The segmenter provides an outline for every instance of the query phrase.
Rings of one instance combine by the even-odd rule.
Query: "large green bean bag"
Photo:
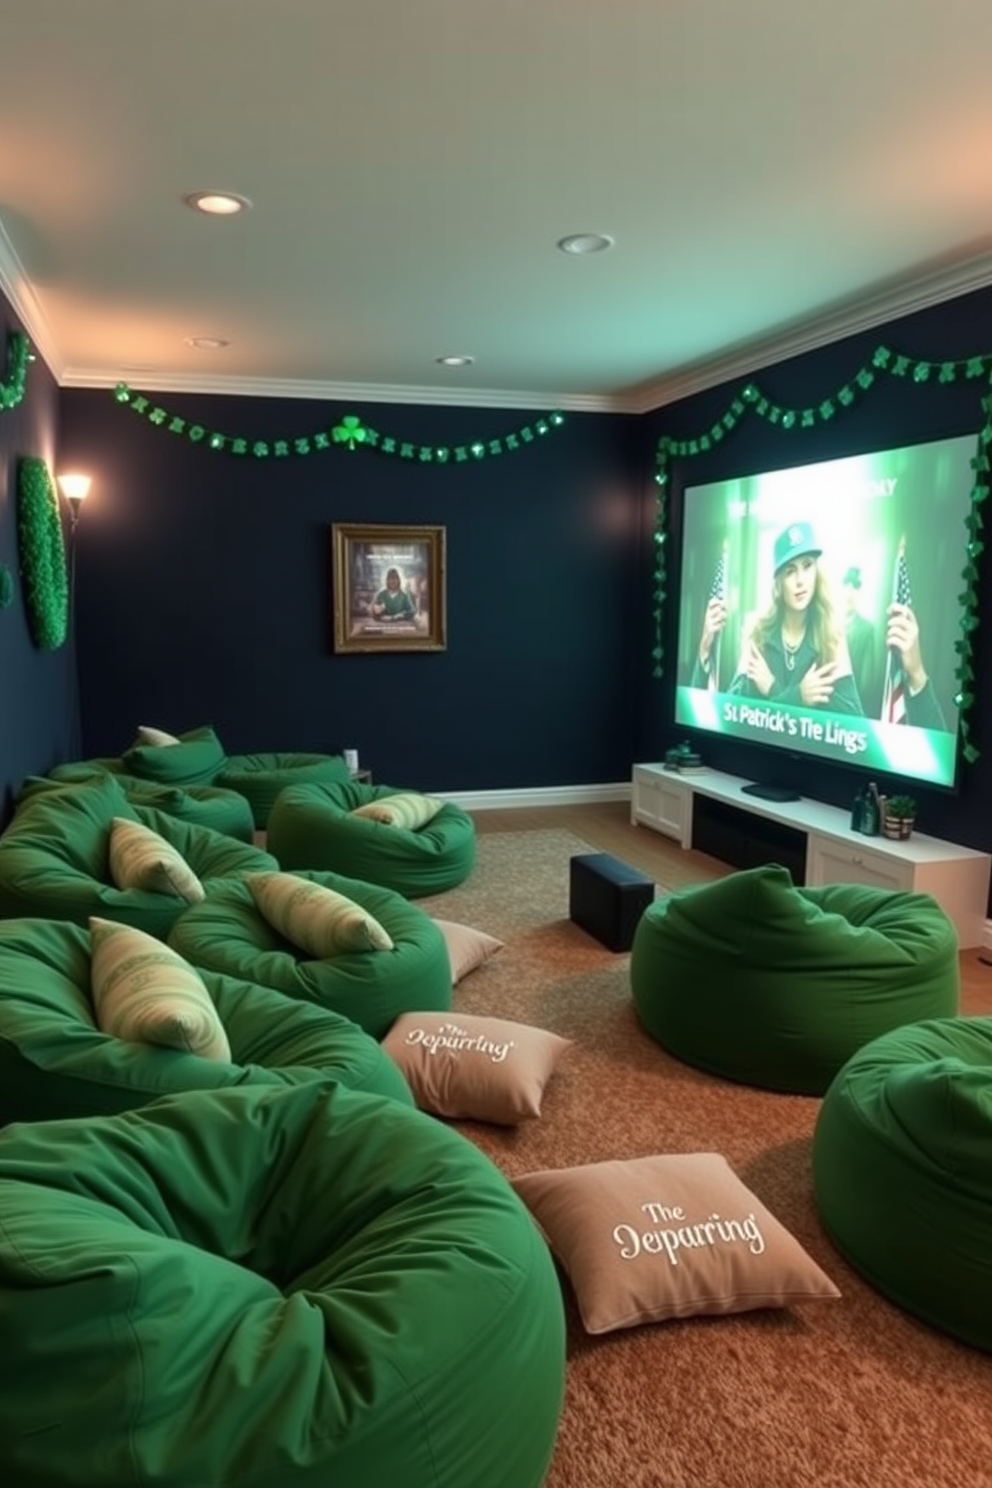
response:
[[[342,756],[309,752],[270,752],[229,755],[212,726],[206,725],[174,735],[178,743],[165,745],[136,743],[123,756],[123,767],[140,778],[173,784],[209,784],[238,792],[250,803],[256,828],[265,829],[272,806],[280,791],[292,783],[327,782],[347,780],[350,774]]]
[[[959,1003],[959,960],[956,929],[932,896],[854,885],[796,888],[784,867],[769,864],[655,900],[639,921],[631,951],[630,976],[635,1009],[646,1030],[671,1053],[689,1064],[743,1084],[819,1096],[847,1058],[876,1035],[917,1019],[955,1014]]]
[[[411,829],[353,815],[355,808],[407,792],[397,787],[350,781],[339,784],[291,785],[278,796],[268,821],[267,846],[284,868],[326,870],[395,890],[408,898],[419,898],[447,891],[464,881],[474,868],[476,852],[475,824],[468,812],[449,801],[423,827]]]
[[[115,887],[109,868],[109,838],[113,818],[121,817],[143,822],[176,849],[209,894],[214,881],[278,867],[274,858],[260,848],[197,824],[184,822],[158,810],[133,805],[119,781],[110,773],[27,795],[0,837],[0,917],[29,916],[67,919],[86,927],[91,916],[121,921],[163,939],[187,902],[176,895]]]
[[[27,777],[18,794],[17,803],[43,789],[68,782],[77,783],[107,772],[114,774],[132,805],[156,809],[183,821],[205,826],[248,843],[253,842],[255,829],[252,811],[248,801],[236,791],[209,786],[181,786],[156,783],[125,774],[118,768],[120,761],[95,759],[56,766],[46,777]]]
[[[67,922],[17,919],[0,922],[0,1123],[111,1114],[137,1107],[163,1095],[260,1083],[281,1085],[319,1076],[413,1104],[405,1081],[374,1039],[348,1019],[325,1008],[293,1001],[264,986],[202,970],[198,972],[217,1010],[231,1048],[231,1063],[113,1037],[100,1031],[96,1023],[90,989],[90,932]]]
[[[204,725],[169,736],[177,742],[167,744],[136,741],[120,757],[83,762],[83,766],[94,765],[155,785],[194,791],[208,787],[235,792],[250,805],[254,829],[264,829],[273,802],[282,789],[295,782],[337,781],[349,779],[349,772],[342,755],[299,752],[280,752],[229,754],[212,725]],[[75,765],[58,767],[58,773],[75,770]]]
[[[15,1126],[0,1134],[0,1480],[14,1488],[440,1488],[539,1488],[549,1465],[563,1398],[564,1334],[561,1292],[546,1245],[505,1179],[480,1150],[444,1125],[394,1102],[314,1082],[294,1089],[247,1088],[163,1099],[137,1112],[87,1121]]]
[[[992,1017],[926,1020],[882,1035],[852,1056],[833,1080],[820,1107],[813,1141],[813,1173],[816,1199],[825,1229],[841,1254],[880,1292],[927,1323],[978,1348],[992,1352]]]
[[[253,812],[256,828],[266,828],[276,799],[285,788],[296,784],[344,782],[350,779],[350,773],[342,756],[300,752],[271,752],[258,754],[242,754],[230,757],[217,779],[217,785],[238,791],[248,800]]]
[[[451,1003],[451,968],[445,939],[433,918],[395,892],[338,875],[296,870],[298,876],[344,895],[372,915],[393,940],[393,951],[343,951],[328,959],[314,959],[274,930],[257,908],[250,890],[243,881],[230,881],[215,888],[208,900],[184,910],[171,929],[168,943],[190,963],[269,986],[290,997],[330,1008],[354,1021],[374,1037],[382,1039],[400,1013],[450,1009]]]

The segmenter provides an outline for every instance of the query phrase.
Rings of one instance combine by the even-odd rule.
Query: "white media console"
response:
[[[796,843],[804,841],[803,864],[805,885],[813,886],[844,882],[868,884],[887,889],[927,892],[937,900],[956,926],[961,948],[981,947],[985,938],[992,855],[917,833],[907,840],[869,837],[851,830],[850,812],[805,798],[784,802],[769,801],[741,791],[747,780],[708,769],[677,774],[656,763],[633,766],[631,820],[675,839],[683,848],[698,847],[711,852],[712,848],[696,839],[696,806],[704,816],[707,802],[718,803],[725,824],[735,819],[724,807],[749,815],[741,818],[743,835],[748,833],[748,818],[760,839],[763,821],[796,834]]]

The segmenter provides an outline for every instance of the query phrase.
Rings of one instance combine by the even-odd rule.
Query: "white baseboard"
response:
[[[452,801],[466,810],[476,810],[523,807],[545,807],[594,804],[603,802],[630,801],[632,792],[631,780],[608,784],[482,791],[430,792],[440,798]]]
[[[992,952],[992,920],[986,919],[983,930],[981,950],[988,952]]]

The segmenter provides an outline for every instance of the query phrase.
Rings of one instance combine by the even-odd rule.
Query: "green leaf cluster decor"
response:
[[[18,533],[21,571],[30,633],[38,649],[55,650],[66,640],[68,620],[68,582],[64,541],[55,487],[45,461],[38,457],[22,457],[18,467]]]
[[[364,424],[357,415],[347,415],[330,429],[319,429],[308,435],[259,440],[212,430],[174,415],[144,396],[136,393],[125,383],[118,383],[114,390],[115,401],[145,418],[149,423],[170,433],[181,436],[214,452],[261,459],[311,455],[338,446],[353,452],[360,449],[423,464],[464,464],[521,450],[537,442],[564,423],[564,415],[556,410],[499,437],[449,445],[425,445],[384,434]]]
[[[33,359],[28,338],[23,332],[11,332],[8,337],[8,364],[6,380],[0,380],[0,411],[14,408],[22,401],[25,391],[28,365]]]
[[[787,407],[766,396],[755,382],[747,382],[732,399],[721,417],[693,439],[678,440],[663,435],[656,448],[655,556],[652,593],[654,631],[653,676],[660,680],[664,671],[663,622],[667,588],[667,530],[669,506],[670,461],[675,457],[691,458],[711,451],[734,431],[745,415],[756,416],[787,432],[815,427],[831,420],[841,410],[849,408],[874,386],[880,374],[903,379],[920,386],[933,382],[946,385],[962,380],[992,379],[992,353],[939,362],[917,360],[883,346],[876,348],[869,361],[819,405],[802,408]],[[966,563],[963,573],[961,635],[954,645],[959,658],[955,676],[959,687],[955,700],[959,710],[963,757],[972,764],[981,754],[973,742],[968,716],[975,700],[975,676],[973,660],[973,636],[979,625],[977,590],[983,526],[982,507],[989,497],[992,448],[992,392],[980,401],[985,420],[978,435],[977,453],[970,463],[975,474],[967,523]]]

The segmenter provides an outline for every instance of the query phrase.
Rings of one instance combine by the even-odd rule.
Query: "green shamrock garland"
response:
[[[11,332],[8,337],[8,358],[7,381],[0,380],[0,411],[14,408],[22,401],[25,391],[28,365],[34,358],[27,335],[21,332]]]
[[[425,445],[383,434],[362,422],[357,415],[347,415],[329,430],[321,429],[305,436],[256,440],[212,430],[169,413],[146,397],[136,393],[124,382],[114,388],[115,400],[169,433],[184,436],[195,444],[203,443],[212,451],[260,459],[307,455],[328,450],[336,445],[346,447],[351,453],[360,448],[406,460],[432,464],[466,463],[521,450],[564,424],[564,415],[557,411],[541,417],[498,438],[453,445]]]
[[[959,360],[932,362],[897,354],[883,345],[846,383],[814,407],[788,408],[765,396],[757,384],[749,381],[732,400],[723,415],[698,437],[682,441],[662,436],[656,449],[656,484],[655,561],[652,596],[655,633],[653,677],[662,678],[664,657],[662,630],[667,588],[667,535],[669,468],[672,457],[692,457],[709,452],[732,432],[748,413],[786,431],[815,427],[833,418],[839,409],[846,409],[873,386],[879,374],[911,379],[915,384],[950,384],[962,379],[992,379],[992,353]],[[961,636],[955,644],[958,660],[955,676],[959,688],[954,700],[959,709],[963,756],[971,764],[981,755],[971,738],[968,716],[976,699],[972,636],[978,627],[978,559],[985,546],[980,536],[983,524],[982,506],[989,496],[992,443],[992,394],[981,400],[984,422],[978,436],[977,453],[970,463],[975,475],[966,527],[968,535],[963,579]]]

